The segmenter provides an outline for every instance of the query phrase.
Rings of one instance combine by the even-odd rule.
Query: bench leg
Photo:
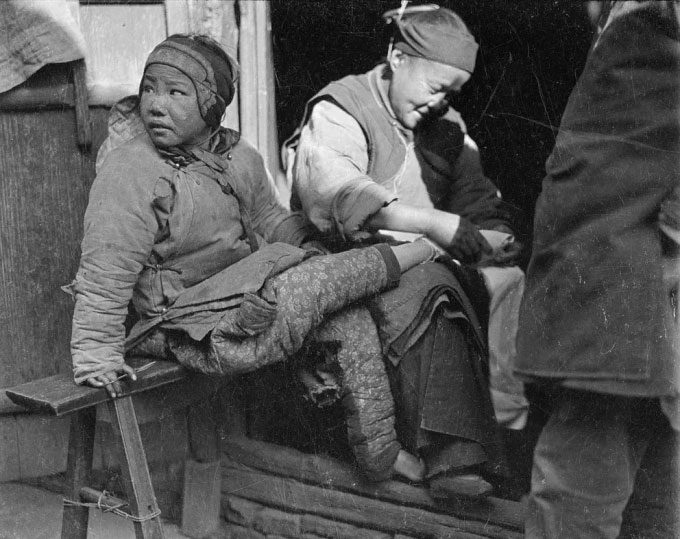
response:
[[[218,530],[220,521],[221,474],[220,457],[221,456],[217,407],[217,399],[213,398],[189,406],[187,414],[188,439],[191,459],[185,462],[181,533],[190,537],[206,537]]]
[[[131,396],[110,400],[108,403],[114,435],[118,438],[118,445],[122,453],[121,466],[122,476],[129,504],[127,512],[142,517],[159,512],[150,476],[136,416]],[[134,523],[136,539],[154,539],[163,537],[160,515],[146,521]]]
[[[69,445],[68,450],[66,484],[64,494],[66,498],[76,502],[80,501],[80,488],[89,484],[93,458],[93,453],[96,419],[96,407],[90,407],[72,415],[70,424]],[[89,511],[88,507],[66,505],[63,509],[62,527],[61,538],[66,539],[85,539],[87,535]]]

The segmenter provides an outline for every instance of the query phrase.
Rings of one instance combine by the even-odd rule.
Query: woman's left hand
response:
[[[85,384],[98,388],[105,387],[109,395],[114,398],[122,394],[122,388],[120,384],[120,380],[128,376],[132,381],[136,381],[137,378],[134,370],[130,365],[124,364],[120,366],[120,367],[102,374],[85,379]]]

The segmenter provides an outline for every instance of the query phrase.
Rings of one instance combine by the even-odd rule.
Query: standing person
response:
[[[527,288],[520,315],[517,373],[548,388],[554,396],[554,407],[535,448],[525,536],[533,538],[580,537],[612,538],[631,533],[638,537],[677,537],[678,477],[678,315],[679,247],[680,215],[677,194],[680,183],[680,3],[676,1],[619,1],[602,3],[599,27],[585,66],[565,110],[536,209],[533,253],[527,273]],[[644,512],[633,530],[638,501],[645,504]],[[655,488],[660,497],[648,493]]]
[[[488,323],[492,399],[498,421],[520,429],[526,420],[527,403],[522,386],[511,374],[510,365],[515,353],[515,334],[524,276],[515,265],[517,245],[493,251],[479,229],[488,229],[490,236],[508,237],[513,233],[498,190],[483,173],[477,148],[460,116],[449,104],[450,97],[461,90],[473,72],[478,45],[460,17],[448,9],[430,5],[390,11],[384,17],[395,22],[395,35],[386,60],[364,75],[351,75],[326,86],[308,102],[300,127],[284,148],[289,182],[292,186],[292,207],[303,209],[314,225],[330,239],[352,245],[370,238],[380,229],[423,234],[461,262],[478,263],[483,258],[487,266],[479,272],[468,268],[452,271],[434,264],[412,279],[407,272],[398,290],[388,294],[379,318],[391,317],[391,328],[408,326],[427,298],[436,297],[437,286],[461,287],[456,277],[476,283],[473,297]],[[434,301],[428,301],[431,308],[411,337],[404,337],[398,353],[388,354],[395,398],[409,420],[400,430],[408,447],[425,455],[432,478],[445,468],[468,467],[486,461],[490,447],[459,444],[443,452],[441,439],[480,440],[470,406],[461,401],[467,390],[459,385],[467,378],[456,372],[469,360],[465,337],[452,319],[441,320]],[[474,383],[481,393],[490,392],[484,381]],[[433,372],[441,376],[441,386],[429,382]],[[444,396],[446,385],[458,396]],[[432,341],[423,340],[407,352],[423,335]],[[386,340],[396,343],[397,337],[388,335]]]

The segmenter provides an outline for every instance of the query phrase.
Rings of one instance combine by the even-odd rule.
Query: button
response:
[[[232,160],[232,154],[230,153],[228,153],[226,157],[227,157],[227,160]]]

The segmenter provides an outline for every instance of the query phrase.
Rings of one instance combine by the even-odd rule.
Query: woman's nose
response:
[[[166,114],[166,107],[165,98],[163,95],[155,94],[148,98],[148,109],[152,114],[161,115]]]
[[[433,96],[428,103],[428,109],[435,111],[447,106],[448,104],[447,97],[447,93],[438,93]]]

